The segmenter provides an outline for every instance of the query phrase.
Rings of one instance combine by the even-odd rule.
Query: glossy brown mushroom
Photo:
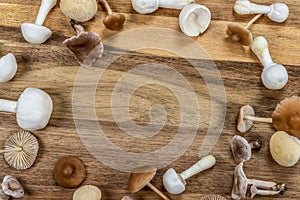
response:
[[[84,180],[86,176],[86,170],[83,163],[79,158],[72,156],[65,156],[63,157],[62,157],[56,162],[53,173],[54,174],[54,178],[57,184],[64,187],[69,188],[74,188],[80,185]]]
[[[124,14],[117,13],[113,13],[107,1],[105,0],[100,0],[100,1],[105,7],[108,13],[108,15],[104,18],[103,22],[106,27],[111,30],[118,30],[122,29],[126,19]]]

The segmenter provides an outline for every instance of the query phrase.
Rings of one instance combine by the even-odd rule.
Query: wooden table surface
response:
[[[71,199],[75,189],[66,189],[56,185],[52,175],[53,166],[58,158],[65,155],[74,155],[82,158],[87,170],[87,177],[83,184],[93,184],[102,189],[103,199],[120,199],[127,191],[128,173],[115,169],[93,157],[80,140],[73,118],[72,103],[74,97],[73,90],[80,68],[70,51],[63,46],[62,41],[75,34],[67,19],[60,11],[59,4],[49,13],[44,25],[52,30],[53,35],[45,44],[37,45],[27,43],[22,37],[20,26],[22,22],[34,22],[41,0],[0,0],[0,57],[11,51],[16,57],[19,67],[15,78],[10,82],[1,84],[0,98],[16,100],[26,87],[37,87],[46,91],[52,97],[54,105],[53,114],[47,127],[39,131],[33,131],[40,143],[40,151],[35,165],[30,169],[23,171],[14,170],[6,164],[3,158],[0,159],[0,177],[10,174],[18,178],[26,190],[24,199],[29,200]],[[229,146],[232,137],[236,134],[240,134],[236,129],[236,115],[242,105],[249,104],[253,106],[257,114],[263,117],[270,117],[275,106],[280,100],[293,95],[299,95],[300,71],[299,46],[300,36],[300,0],[284,0],[290,10],[290,16],[284,24],[273,23],[264,15],[252,28],[253,36],[264,35],[268,40],[271,54],[275,62],[285,65],[289,74],[289,81],[284,89],[276,91],[267,90],[262,84],[260,77],[262,67],[255,55],[237,43],[231,41],[225,36],[226,25],[231,22],[245,24],[253,16],[239,16],[233,13],[234,0],[197,0],[197,2],[207,6],[211,10],[212,20],[208,30],[201,36],[192,39],[207,51],[217,66],[225,87],[226,99],[217,99],[225,104],[226,116],[222,133],[210,154],[216,157],[217,163],[215,167],[189,179],[184,193],[180,195],[167,195],[173,199],[198,199],[206,194],[220,194],[230,199],[235,164]],[[135,91],[130,98],[129,111],[133,122],[143,127],[150,123],[149,110],[153,104],[161,104],[166,109],[166,121],[163,127],[155,136],[142,139],[131,136],[121,130],[113,117],[111,105],[113,91],[119,79],[138,64],[157,63],[166,65],[180,73],[194,90],[201,112],[197,134],[189,147],[177,160],[159,170],[151,183],[167,194],[162,184],[162,176],[167,169],[172,167],[181,172],[199,159],[198,154],[208,128],[212,126],[209,122],[211,115],[211,97],[203,78],[193,66],[180,56],[155,49],[144,49],[125,53],[114,61],[103,73],[95,92],[96,119],[111,142],[129,152],[140,153],[154,151],[168,144],[175,136],[181,125],[180,103],[170,89],[157,84],[146,84]],[[284,168],[274,162],[268,148],[269,140],[275,129],[269,124],[256,123],[250,132],[242,135],[248,140],[259,138],[264,143],[260,152],[253,152],[252,159],[245,164],[244,170],[248,177],[288,184],[289,189],[285,194],[273,197],[255,197],[259,199],[300,199],[300,165],[298,164],[291,168]],[[122,32],[139,28],[165,28],[180,32],[178,21],[179,10],[160,9],[151,15],[139,15],[132,9],[130,0],[109,1],[114,11],[124,13],[128,19]],[[104,39],[104,46],[109,38],[120,33],[105,29],[102,23],[105,14],[99,5],[99,10],[93,20],[81,24],[89,31],[97,32]],[[0,113],[0,146],[3,146],[7,138],[13,133],[18,131],[15,115],[10,113]],[[160,198],[147,187],[135,194],[137,199],[154,200]],[[152,79],[151,70],[147,73],[135,75],[128,83],[134,85],[135,81]],[[83,86],[88,91],[92,84],[88,78]],[[112,155],[111,161],[116,163],[124,159]],[[204,69],[205,60],[196,60],[199,64],[199,68]],[[176,85],[176,81],[169,77],[165,77],[168,83]],[[256,2],[269,4],[274,1],[256,0]],[[113,54],[113,50],[106,46],[107,54]],[[103,63],[100,58],[96,63],[101,67]],[[86,126],[95,119],[86,120]],[[85,98],[82,94],[79,98]]]

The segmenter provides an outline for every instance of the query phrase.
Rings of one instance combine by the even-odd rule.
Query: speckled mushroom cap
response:
[[[84,180],[86,176],[86,170],[82,161],[78,158],[74,156],[65,156],[63,157],[62,157],[56,162],[53,173],[54,174],[54,178],[57,184],[64,187],[69,188],[74,188],[80,185]]]
[[[241,107],[237,117],[237,127],[238,131],[244,133],[250,130],[252,127],[254,123],[254,121],[253,120],[245,119],[244,120],[244,116],[255,116],[255,113],[253,107],[249,105],[246,105]]]
[[[131,193],[135,193],[139,191],[147,185],[154,177],[156,173],[157,169],[158,168],[145,166],[146,167],[141,167],[133,169],[130,176],[128,183],[128,189]]]
[[[279,131],[284,131],[300,139],[300,97],[296,96],[292,96],[292,97],[284,99],[276,106],[275,110],[272,115],[272,120],[275,128]]]
[[[229,37],[234,41],[239,41],[245,46],[250,46],[252,44],[253,38],[251,31],[250,31],[243,26],[239,24],[235,23],[230,23],[227,27],[227,28],[226,32]]]
[[[212,195],[206,195],[199,199],[202,200],[226,200],[226,198],[222,196],[214,194],[210,194]]]
[[[235,135],[232,139],[231,144],[231,148],[233,155],[234,158],[237,163],[244,162],[250,160],[251,156],[251,147],[247,140],[244,138],[238,135]]]
[[[102,197],[101,190],[99,188],[93,185],[85,185],[76,190],[73,195],[73,200],[101,200],[101,195]]]

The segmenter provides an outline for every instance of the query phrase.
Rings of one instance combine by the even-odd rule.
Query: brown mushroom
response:
[[[154,177],[156,173],[157,169],[158,168],[145,166],[143,167],[141,167],[133,169],[130,175],[130,177],[128,183],[128,189],[131,193],[135,193],[139,191],[145,187],[146,185],[164,199],[167,200],[171,200],[166,196],[154,186],[150,183],[151,181]]]
[[[243,26],[239,24],[235,23],[230,23],[227,27],[226,34],[234,41],[239,41],[245,46],[249,46],[252,44],[253,38],[251,31],[248,29],[256,20],[262,16],[262,14],[258,14],[260,15],[256,15],[253,19],[248,22],[246,26]]]
[[[261,141],[259,139],[249,142],[244,138],[238,135],[235,135],[232,139],[231,144],[231,148],[233,155],[235,161],[239,163],[242,162],[244,162],[250,160],[251,156],[251,149],[258,150],[261,148]]]
[[[24,195],[24,190],[22,186],[16,179],[9,175],[8,175],[4,177],[2,185],[2,189],[5,194],[14,198],[22,198]]]
[[[125,15],[118,13],[113,13],[107,1],[105,0],[100,0],[100,1],[105,7],[108,12],[108,16],[105,17],[103,21],[104,24],[108,29],[113,30],[118,30],[122,29],[126,19],[125,20]]]
[[[199,199],[202,200],[226,200],[226,198],[222,196],[218,195],[213,194],[209,195],[206,195]]]
[[[86,174],[86,170],[82,161],[78,158],[74,156],[66,156],[62,157],[57,161],[55,165],[53,175],[54,173],[54,178],[57,184],[64,187],[69,188],[74,188],[78,186],[84,181]]]
[[[63,42],[64,45],[74,53],[80,65],[83,66],[87,67],[92,66],[96,59],[102,57],[102,56],[104,49],[102,41],[100,37],[97,33],[93,32],[85,32],[83,27],[79,25],[76,25],[74,20],[71,20],[71,24],[74,29],[77,33],[77,35],[67,39]]]

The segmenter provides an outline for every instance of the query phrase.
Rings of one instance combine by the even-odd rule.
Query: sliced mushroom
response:
[[[16,179],[9,175],[8,175],[4,177],[2,185],[2,189],[6,195],[10,196],[14,198],[22,198],[24,195],[24,190],[22,186]]]

